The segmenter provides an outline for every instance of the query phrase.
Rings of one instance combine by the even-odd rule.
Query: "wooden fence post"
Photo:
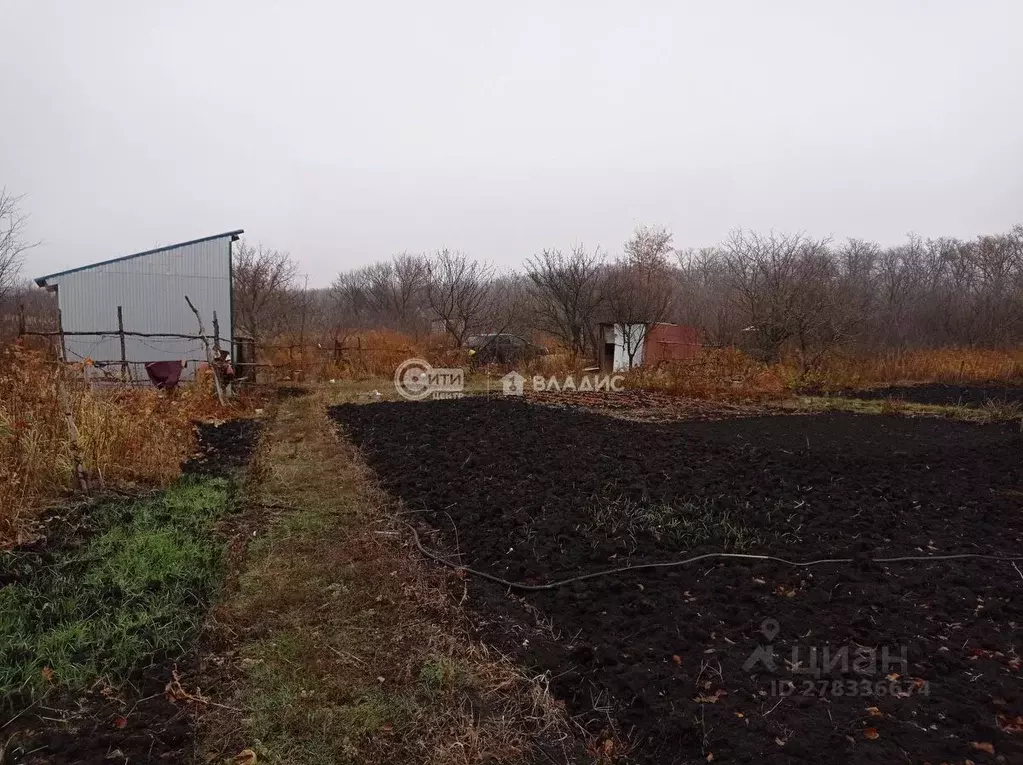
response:
[[[196,316],[199,327],[199,336],[205,348],[207,359],[209,365],[214,379],[215,389],[221,406],[226,406],[226,401],[219,377],[216,365],[212,357],[212,353],[209,340],[205,333],[202,319],[198,311],[186,294],[185,301]]]
[[[214,358],[219,365],[221,358],[220,330],[218,316],[216,311],[213,311],[212,318],[214,338],[213,342]]]
[[[62,311],[58,308],[57,314],[58,320],[58,328],[60,347],[60,356],[62,361],[67,362],[67,354],[65,334],[63,330]]]
[[[126,354],[126,343],[124,331],[123,315],[122,306],[117,306],[118,333],[119,337],[121,361],[121,370],[123,379],[127,381],[131,379]]]
[[[24,304],[19,302],[18,309],[18,338],[20,341],[27,331],[26,325],[25,312]]]

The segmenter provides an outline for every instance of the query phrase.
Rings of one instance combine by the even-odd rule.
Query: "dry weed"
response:
[[[246,405],[241,403],[224,412],[207,386],[197,383],[171,397],[152,389],[92,388],[83,380],[82,369],[55,363],[42,353],[15,345],[0,349],[0,545],[18,541],[24,525],[45,505],[72,489],[75,476],[74,458],[64,403],[70,410],[77,432],[82,467],[93,482],[106,487],[164,486],[180,474],[180,462],[189,455],[195,438],[191,420],[231,416]]]
[[[736,348],[705,348],[695,360],[664,363],[652,369],[640,368],[627,373],[627,384],[631,387],[662,391],[677,395],[713,399],[769,399],[808,389],[831,391],[850,388],[865,388],[898,383],[944,382],[957,383],[1023,382],[1023,350],[1003,350],[948,348],[891,352],[872,355],[851,355],[833,354],[825,358],[812,370],[801,369],[795,361],[787,359],[772,365],[757,362]]]

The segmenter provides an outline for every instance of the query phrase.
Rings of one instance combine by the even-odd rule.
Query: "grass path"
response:
[[[211,707],[200,721],[199,753],[209,761],[234,756],[242,747],[252,749],[261,763],[396,763],[568,762],[566,726],[542,679],[524,677],[514,666],[470,640],[450,592],[464,588],[452,571],[438,572],[412,556],[395,521],[395,508],[377,486],[354,448],[332,430],[323,393],[283,399],[273,422],[265,430],[245,500],[248,544],[216,615],[218,632],[227,639],[224,654],[232,680],[214,691],[224,706]]]

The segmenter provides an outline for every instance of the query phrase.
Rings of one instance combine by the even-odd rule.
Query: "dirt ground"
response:
[[[185,686],[195,690],[190,678],[197,670],[197,663],[186,646],[179,655],[152,656],[152,663],[137,670],[128,682],[115,687],[99,677],[94,686],[83,693],[52,694],[36,701],[4,699],[5,715],[0,763],[35,765],[67,763],[143,763],[186,762],[190,757],[194,739],[193,704],[186,698],[167,693],[168,683],[180,681],[183,694]],[[191,475],[229,477],[248,462],[259,430],[253,420],[240,420],[217,425],[199,423],[197,455],[183,466],[183,472]],[[67,551],[81,546],[91,533],[88,508],[52,516],[43,537],[29,549],[15,550],[15,554],[59,566]],[[28,571],[33,563],[25,561],[21,566]]]
[[[423,542],[463,565],[517,583],[537,585],[614,567],[675,560],[720,550],[805,561],[837,557],[851,561],[800,568],[762,559],[705,559],[690,565],[621,573],[531,593],[467,576],[465,605],[475,611],[481,634],[525,665],[551,674],[553,692],[593,735],[603,756],[636,763],[731,762],[1023,762],[1023,564],[987,559],[879,563],[873,558],[954,554],[1023,555],[1023,439],[1016,424],[990,424],[839,413],[660,424],[624,421],[587,412],[493,399],[339,406],[330,412],[419,527]]]

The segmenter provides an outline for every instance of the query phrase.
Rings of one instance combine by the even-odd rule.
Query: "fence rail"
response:
[[[19,311],[18,338],[39,338],[54,343],[59,357],[53,364],[85,364],[84,374],[93,381],[130,384],[148,384],[148,376],[143,367],[156,360],[180,360],[190,364],[206,364],[222,348],[227,348],[238,378],[254,382],[260,369],[281,377],[330,376],[343,371],[339,368],[353,368],[366,373],[387,365],[380,363],[393,355],[416,355],[415,349],[404,347],[383,347],[367,344],[358,336],[334,337],[317,342],[260,342],[232,339],[221,334],[218,318],[214,311],[212,333],[146,332],[126,329],[122,308],[117,306],[117,329],[65,330],[58,310],[58,329],[27,328],[23,309]],[[155,354],[140,353],[140,344],[153,348]],[[97,341],[93,343],[68,342],[77,339]],[[234,353],[245,349],[238,346],[246,346],[249,353]],[[182,347],[187,342],[194,343],[193,347]],[[119,374],[111,373],[111,368],[119,370]]]

